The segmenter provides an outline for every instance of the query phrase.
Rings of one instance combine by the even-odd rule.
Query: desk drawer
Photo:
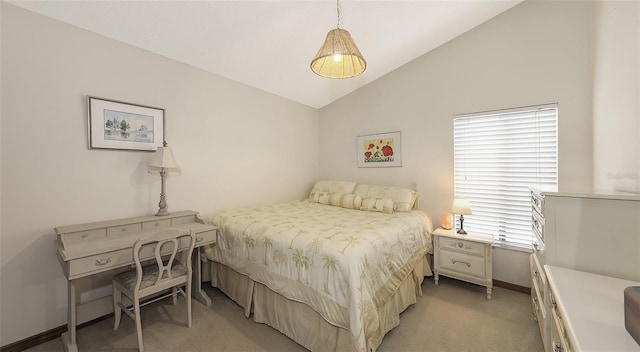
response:
[[[109,227],[107,229],[107,237],[114,236],[131,233],[140,232],[142,229],[142,224],[140,223],[133,223],[125,225],[121,226],[117,226]]]
[[[196,234],[196,244],[194,245],[198,246],[206,244],[215,243],[216,241],[216,229],[208,231],[202,232]]]
[[[469,241],[458,239],[449,238],[441,236],[439,240],[440,248],[453,250],[470,254],[474,254],[482,256],[484,255],[485,245],[481,243]]]
[[[69,277],[72,278],[83,276],[97,272],[105,271],[123,266],[128,264],[133,263],[133,256],[131,248],[123,249],[86,257],[75,259],[68,262],[69,268]]]
[[[73,244],[78,243],[84,241],[98,240],[106,238],[107,234],[107,230],[104,228],[100,228],[94,229],[84,231],[74,232],[64,234],[64,236],[60,236],[65,247],[66,248],[69,244]]]
[[[167,228],[171,226],[171,219],[158,219],[160,220],[156,220],[142,223],[142,229],[143,231],[156,229]]]
[[[196,222],[196,216],[194,215],[189,215],[187,216],[182,216],[174,218],[171,219],[171,225],[173,226],[181,224],[188,223]]]
[[[441,250],[439,254],[439,264],[442,269],[446,269],[472,276],[480,278],[485,278],[486,273],[485,268],[485,258],[481,257],[473,256],[462,253],[459,253],[446,250]]]
[[[68,274],[70,278],[74,278],[84,276],[95,273],[105,271],[132,264],[134,263],[132,247],[118,250],[72,260],[68,262]],[[216,242],[216,230],[211,230],[196,234],[196,246],[212,243]],[[149,245],[142,248],[141,255],[141,260],[149,259],[154,257],[155,246]],[[188,238],[183,238],[180,242],[180,249],[186,248],[188,244]],[[163,254],[169,253],[172,249],[169,245],[166,250],[163,250]]]

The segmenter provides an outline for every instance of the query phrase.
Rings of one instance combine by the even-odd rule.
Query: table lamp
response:
[[[148,172],[151,174],[160,174],[161,178],[161,190],[159,206],[159,211],[154,215],[159,216],[166,216],[171,214],[168,211],[168,206],[166,200],[166,179],[169,173],[180,175],[181,171],[174,158],[173,153],[171,148],[167,146],[167,142],[165,140],[162,147],[158,147],[154,157],[148,165]]]
[[[459,234],[466,235],[467,233],[463,228],[463,223],[464,219],[463,215],[470,215],[472,214],[470,206],[468,199],[460,198],[454,198],[452,209],[453,214],[460,214],[460,229],[456,232]]]

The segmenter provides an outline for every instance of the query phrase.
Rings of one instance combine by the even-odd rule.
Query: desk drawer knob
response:
[[[95,266],[103,266],[108,264],[111,263],[111,257],[107,257],[109,258],[105,258],[97,259],[95,262]]]
[[[200,242],[204,239],[203,238],[202,236],[198,236],[196,239],[196,242]]]

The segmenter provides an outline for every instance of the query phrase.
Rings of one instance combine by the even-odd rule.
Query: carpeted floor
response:
[[[378,351],[382,352],[443,351],[544,351],[537,324],[532,318],[530,296],[510,290],[494,287],[491,301],[487,300],[485,288],[441,276],[440,285],[434,286],[432,278],[426,278],[422,286],[424,294],[415,305],[408,308],[401,316],[400,325],[386,335]],[[184,301],[180,300],[177,306],[172,306],[169,299],[142,308],[145,351],[305,351],[305,349],[271,327],[256,323],[244,317],[243,309],[218,290],[202,284],[214,303],[209,309],[194,301],[193,308],[193,327],[189,329],[184,324],[186,317]],[[113,317],[78,330],[78,346],[80,351],[137,351],[137,340],[134,322],[123,315],[119,330],[112,331]],[[27,350],[32,352],[49,351],[64,351],[59,338]]]

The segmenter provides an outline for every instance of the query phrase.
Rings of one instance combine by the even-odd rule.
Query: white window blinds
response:
[[[472,215],[465,216],[464,229],[494,235],[494,246],[509,246],[530,250],[532,241],[530,186],[547,191],[557,191],[558,175],[557,136],[557,120],[558,112],[557,103],[542,106],[460,115],[454,116],[454,177],[455,197],[465,198],[469,199]]]

